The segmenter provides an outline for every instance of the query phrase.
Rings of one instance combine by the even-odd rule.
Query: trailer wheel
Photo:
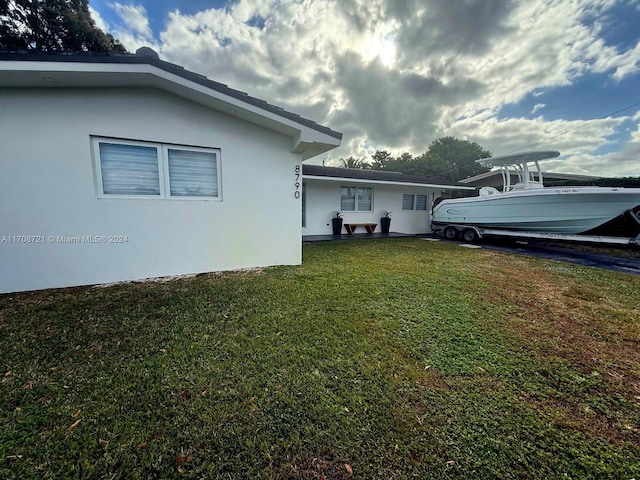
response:
[[[449,240],[455,240],[458,236],[458,232],[456,228],[451,226],[449,226],[445,228],[443,233],[444,233],[445,238]]]
[[[478,234],[475,229],[470,228],[466,228],[462,233],[462,237],[465,242],[469,243],[473,243],[477,241],[479,237],[478,238]]]

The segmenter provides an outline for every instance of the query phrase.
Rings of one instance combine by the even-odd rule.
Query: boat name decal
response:
[[[452,214],[461,214],[468,213],[469,209],[464,208],[450,208],[446,210],[447,213]]]

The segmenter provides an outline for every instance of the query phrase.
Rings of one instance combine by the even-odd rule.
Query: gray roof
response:
[[[53,62],[98,63],[125,64],[148,64],[226,95],[298,123],[335,138],[342,139],[342,133],[332,130],[313,121],[257,98],[251,96],[244,92],[233,89],[224,84],[209,79],[202,75],[186,70],[181,66],[160,60],[157,56],[149,55],[148,49],[143,49],[137,54],[83,52],[66,53],[60,52],[0,52],[0,61],[30,61]]]
[[[303,164],[303,175],[307,176],[339,178],[349,178],[363,180],[393,182],[415,184],[434,185],[452,188],[470,189],[469,185],[465,185],[460,183],[429,177],[402,174],[404,173],[382,170],[375,170],[352,168],[331,167],[308,164]]]

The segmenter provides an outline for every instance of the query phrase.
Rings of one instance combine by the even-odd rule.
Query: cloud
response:
[[[91,17],[98,28],[104,32],[109,32],[109,26],[105,20],[102,17],[98,11],[89,6],[89,10]]]
[[[616,81],[638,73],[640,44],[625,50],[606,45],[601,32],[610,26],[598,21],[616,4],[616,0],[533,0],[529,1],[443,0],[239,0],[219,9],[212,8],[190,15],[176,10],[168,14],[163,31],[152,34],[143,6],[111,4],[122,21],[110,30],[130,50],[149,43],[167,60],[344,132],[343,147],[330,153],[331,157],[368,155],[378,148],[420,154],[438,136],[453,135],[475,141],[497,154],[535,143],[545,144],[545,148],[566,148],[569,155],[587,155],[608,142],[621,120],[605,120],[586,125],[590,120],[556,121],[517,119],[498,120],[500,107],[560,86],[568,86],[595,72]],[[546,105],[538,103],[531,112],[536,113]],[[571,133],[553,137],[566,129]]]
[[[537,103],[531,111],[531,112],[529,113],[534,114],[546,106],[546,105],[542,103]]]
[[[135,34],[143,38],[149,39],[153,37],[148,20],[146,10],[142,5],[124,5],[116,2],[113,7],[117,14],[128,28]]]
[[[128,51],[134,52],[139,48],[143,46],[148,46],[156,49],[160,48],[154,40],[154,36],[149,24],[146,10],[142,5],[126,4],[128,5],[117,3],[108,3],[109,8],[114,10],[120,22],[113,25],[107,24],[100,15],[93,16],[95,10],[91,9],[92,15],[93,19],[100,18],[95,23],[105,31],[108,31],[123,44]]]

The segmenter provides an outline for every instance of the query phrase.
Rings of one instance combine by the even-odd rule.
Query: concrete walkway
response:
[[[372,234],[362,233],[357,233],[353,235],[344,234],[338,235],[302,235],[302,242],[305,243],[322,242],[340,240],[369,240],[395,238],[423,238],[433,236],[430,234],[406,234],[394,232],[390,232],[389,234],[376,233]]]

